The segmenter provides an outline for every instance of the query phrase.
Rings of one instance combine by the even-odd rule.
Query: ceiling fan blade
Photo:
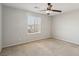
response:
[[[53,10],[51,11],[58,12],[63,12],[60,10]]]

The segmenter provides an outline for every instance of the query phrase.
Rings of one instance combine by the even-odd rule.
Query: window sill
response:
[[[37,33],[27,33],[28,35],[35,34],[40,34],[40,32],[35,32]]]

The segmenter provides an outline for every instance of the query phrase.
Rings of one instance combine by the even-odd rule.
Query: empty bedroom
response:
[[[0,3],[0,56],[79,56],[79,3]]]

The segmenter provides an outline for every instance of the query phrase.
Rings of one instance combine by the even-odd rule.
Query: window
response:
[[[41,31],[41,18],[39,17],[32,16],[28,16],[28,25],[27,30],[28,28],[28,33],[37,33]]]

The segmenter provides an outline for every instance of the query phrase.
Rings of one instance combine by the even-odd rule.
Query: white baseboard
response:
[[[52,37],[44,37],[42,38],[34,39],[27,41],[19,42],[15,44],[11,44],[6,46],[2,46],[2,48],[11,47],[9,46],[14,46],[26,43],[38,40],[47,39]]]
[[[65,38],[63,38],[55,35],[51,38],[53,38],[65,41],[71,43],[79,45],[79,42],[71,40],[69,40]]]

